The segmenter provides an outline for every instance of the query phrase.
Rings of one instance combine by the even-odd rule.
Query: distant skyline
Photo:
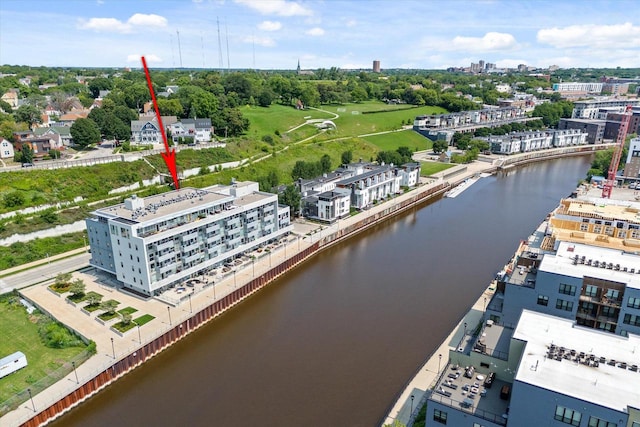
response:
[[[182,0],[143,1],[135,0],[53,0],[49,1],[1,0],[0,5],[0,64],[43,66],[106,67],[141,67],[139,56],[144,54],[150,67],[182,67],[195,68],[295,69],[299,60],[303,69],[338,67],[342,69],[371,69],[373,60],[379,60],[382,68],[438,69],[465,67],[481,59],[503,68],[523,64],[545,68],[549,66],[609,68],[640,67],[640,1],[502,0],[395,0],[348,1],[336,0]]]

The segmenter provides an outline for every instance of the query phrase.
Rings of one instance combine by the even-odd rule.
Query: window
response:
[[[595,225],[594,228],[594,233],[599,233],[597,234],[601,233],[602,229],[602,226],[600,225]]]
[[[573,302],[560,299],[557,299],[556,306],[557,309],[559,309],[567,311],[572,311],[573,307]]]
[[[609,299],[614,299],[614,300],[619,298],[620,293],[618,290],[612,289],[608,289],[606,293],[606,297]]]
[[[617,423],[610,422],[591,416],[589,419],[588,427],[617,427]]]
[[[593,285],[587,285],[585,289],[584,294],[586,296],[593,297],[597,297],[598,289],[598,287]]]
[[[542,295],[538,295],[537,304],[539,305],[546,306],[548,305],[549,297],[547,296]]]
[[[623,323],[635,326],[640,326],[640,316],[633,315],[629,314],[625,314],[624,316]]]
[[[561,283],[559,286],[559,293],[567,295],[574,296],[576,290],[576,286]]]
[[[584,224],[584,223],[580,225],[580,231],[587,232],[588,230],[588,223]]]
[[[640,298],[629,297],[628,303],[627,306],[631,308],[640,308]]]
[[[560,406],[556,406],[556,410],[555,414],[554,419],[574,426],[579,426],[581,419],[581,413],[571,409]]]
[[[441,411],[436,409],[435,411],[434,409],[434,421],[441,423],[446,425],[447,421],[447,412]]]

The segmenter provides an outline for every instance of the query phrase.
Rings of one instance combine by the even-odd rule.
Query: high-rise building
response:
[[[373,72],[378,73],[382,72],[381,71],[380,65],[380,61],[378,60],[374,60],[373,63]]]

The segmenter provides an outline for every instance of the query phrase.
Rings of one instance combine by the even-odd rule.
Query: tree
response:
[[[28,123],[29,125],[33,125],[35,123],[41,123],[41,114],[40,110],[36,107],[32,105],[27,104],[23,104],[16,110],[15,110],[14,114],[16,121]]]
[[[275,170],[271,170],[268,174],[269,175],[258,178],[259,188],[263,191],[272,192],[279,184],[279,180],[277,172]]]
[[[33,163],[33,158],[34,154],[33,149],[30,144],[26,143],[23,143],[21,153],[22,153],[21,162],[24,163]]]
[[[299,211],[300,207],[301,196],[300,192],[297,187],[293,184],[288,185],[283,193],[279,194],[279,203],[289,206],[291,211],[292,215],[297,215]]]
[[[125,312],[120,314],[121,318],[121,322],[123,325],[127,325],[131,323],[132,321],[132,317],[131,313]]]
[[[448,147],[448,145],[447,141],[443,140],[438,140],[433,142],[433,150],[436,154],[447,151]]]
[[[101,301],[103,297],[102,295],[93,291],[91,291],[86,294],[86,301],[87,301],[89,305],[94,306],[100,304]]]
[[[72,277],[72,273],[60,273],[56,276],[55,280],[54,285],[55,288],[59,288],[66,287],[69,283]]]
[[[86,290],[86,286],[82,279],[78,278],[72,282],[69,288],[69,292],[70,291],[72,295],[82,295],[84,294]]]
[[[119,304],[117,301],[111,299],[100,303],[100,309],[105,311],[106,313],[113,314]]]
[[[320,162],[320,168],[322,173],[327,173],[331,171],[331,160],[330,155],[326,154],[321,157]]]
[[[173,116],[182,117],[184,110],[180,100],[176,98],[172,99],[167,99],[161,98],[157,100],[159,110],[161,115],[166,116]]]
[[[341,159],[342,164],[346,165],[351,163],[353,156],[352,150],[351,152],[349,149],[349,151],[342,152]]]
[[[101,135],[100,130],[94,121],[88,118],[78,118],[70,128],[70,132],[75,144],[84,147],[97,142],[101,140]]]
[[[264,88],[259,94],[257,99],[258,103],[259,106],[264,107],[269,107],[273,100],[273,95],[272,91],[268,88]]]
[[[12,112],[12,108],[10,104],[9,103],[5,101],[0,99],[0,110],[4,111],[6,113],[10,113]]]

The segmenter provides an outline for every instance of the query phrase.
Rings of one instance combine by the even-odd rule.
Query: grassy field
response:
[[[16,296],[3,296],[0,300],[0,351],[0,358],[21,350],[26,355],[28,366],[1,379],[0,380],[0,416],[5,409],[2,403],[20,393],[25,392],[26,388],[31,388],[34,395],[43,388],[43,378],[51,376],[59,378],[71,371],[70,361],[75,360],[77,366],[83,361],[82,356],[86,351],[87,346],[80,342],[78,346],[63,348],[52,348],[45,346],[39,334],[39,328],[52,320],[41,314],[29,315],[17,300]]]
[[[430,176],[434,174],[450,168],[457,165],[449,163],[431,162],[421,162],[421,176]]]
[[[83,240],[82,236],[86,236],[86,232],[70,233],[59,236],[35,239],[25,243],[21,242],[14,243],[9,246],[0,246],[0,271],[12,267],[38,260],[46,258],[47,254],[51,256],[66,252],[83,246]]]
[[[321,143],[304,144],[293,146],[275,156],[239,169],[227,170],[214,174],[195,177],[184,181],[184,185],[196,187],[201,187],[216,184],[228,184],[232,177],[241,180],[253,180],[266,175],[272,170],[276,171],[281,184],[292,183],[291,171],[297,160],[314,161],[319,161],[323,154],[327,154],[331,157],[333,169],[339,166],[342,152],[351,150],[355,161],[360,158],[368,161],[376,156],[378,148],[361,139],[352,138],[338,141],[329,141]]]
[[[254,107],[246,106],[241,108],[242,115],[250,120],[250,128],[247,136],[260,140],[263,135],[275,135],[276,130],[283,134],[296,126],[304,123],[308,119],[314,119],[325,118],[327,114],[313,110],[298,110],[292,107],[277,104],[273,104],[267,108],[263,107]]]
[[[383,151],[392,151],[402,146],[409,147],[413,152],[431,149],[433,145],[432,141],[412,130],[405,130],[403,131],[361,137],[368,142],[373,144]]]

